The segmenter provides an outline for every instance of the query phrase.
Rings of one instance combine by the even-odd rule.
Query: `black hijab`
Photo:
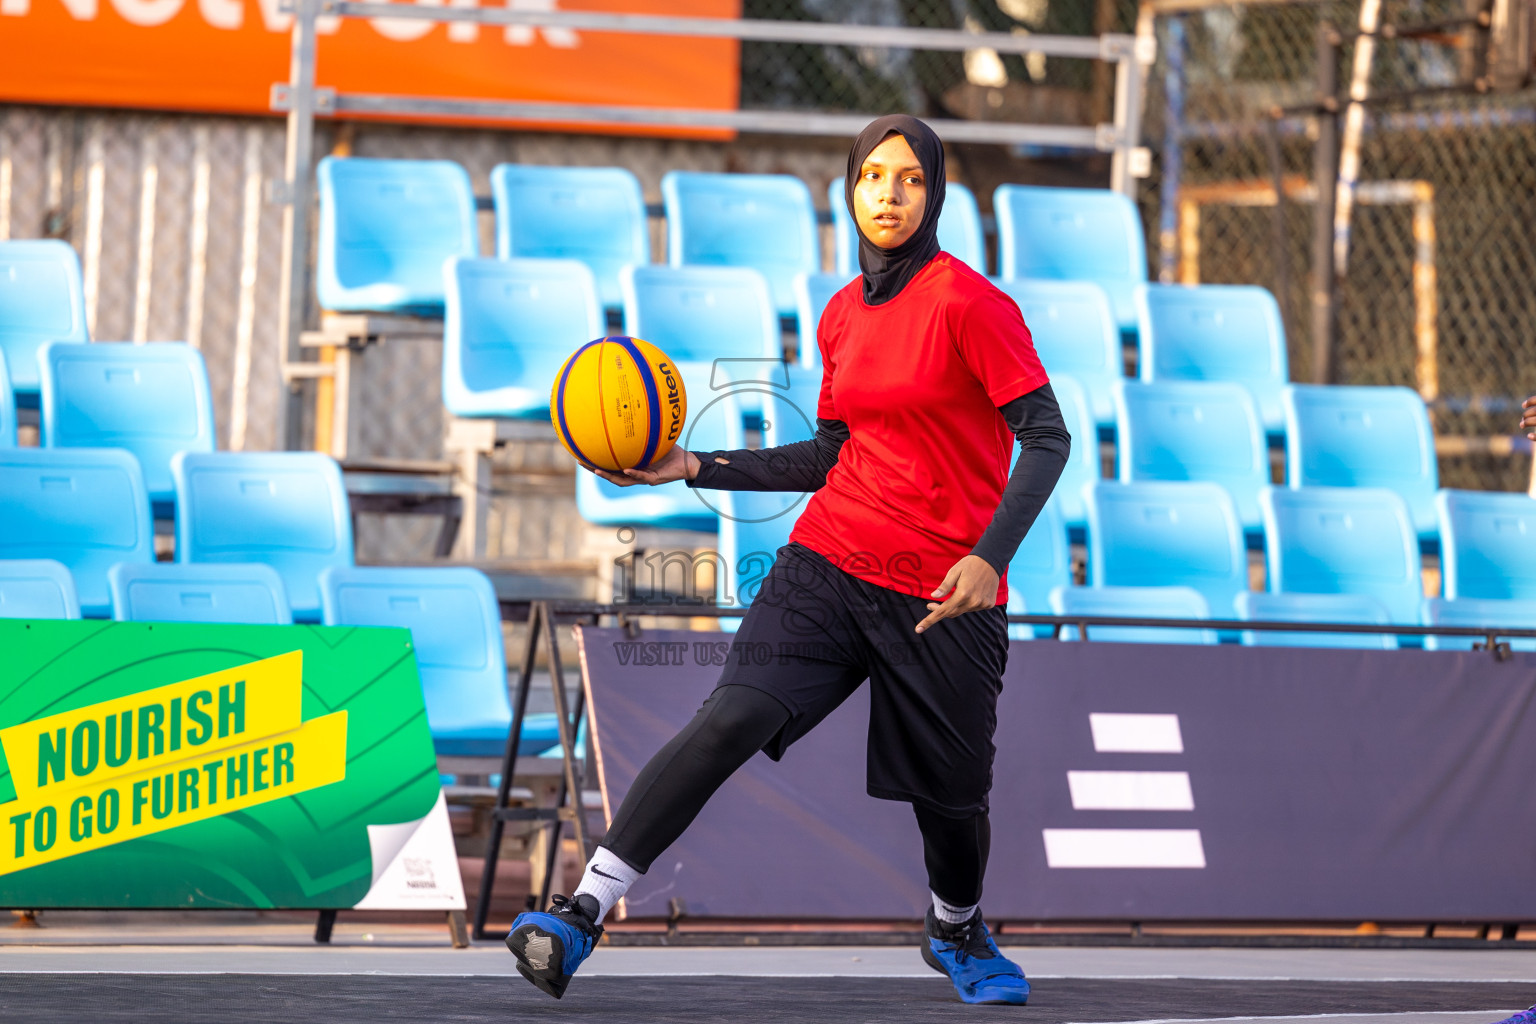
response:
[[[845,199],[859,239],[859,257],[864,301],[871,305],[880,305],[895,297],[940,250],[937,227],[945,196],[945,160],[942,145],[936,133],[920,119],[906,115],[888,115],[871,122],[856,138],[850,151],[845,182]],[[908,142],[924,172],[927,197],[923,218],[912,236],[895,248],[882,248],[869,241],[858,227],[853,203],[854,191],[863,164],[873,150],[891,134],[899,134]]]

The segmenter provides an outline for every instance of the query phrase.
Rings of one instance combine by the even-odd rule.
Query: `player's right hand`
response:
[[[591,471],[617,486],[624,487],[644,484],[653,486],[681,479],[692,479],[698,474],[699,460],[680,446],[674,446],[667,454],[647,469],[626,469],[621,474],[597,468]]]
[[[1528,438],[1536,442],[1536,396],[1532,396],[1522,403],[1523,415],[1520,425],[1524,428],[1529,428]]]

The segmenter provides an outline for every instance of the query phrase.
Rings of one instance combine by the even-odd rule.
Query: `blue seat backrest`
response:
[[[1107,295],[1101,285],[1087,281],[1015,280],[999,279],[993,282],[1018,303],[1038,355],[1048,375],[1070,374],[1086,388],[1096,424],[1108,426],[1114,422],[1115,413],[1112,385],[1123,377],[1124,363],[1120,333]]]
[[[795,304],[792,282],[795,274],[818,272],[821,268],[820,245],[811,193],[802,179],[789,175],[670,171],[662,177],[662,192],[667,222],[668,263],[674,267],[693,265],[751,267],[765,275],[771,290],[773,308],[777,315],[794,316]]]
[[[753,269],[741,267],[646,267],[627,268],[621,275],[624,298],[626,335],[643,339],[659,347],[675,361],[708,361],[718,358],[783,358],[783,347],[774,306],[765,278]]]
[[[417,568],[333,567],[322,575],[323,622],[328,625],[409,628],[433,737],[485,738],[484,733],[505,741],[512,715],[506,680],[506,665],[498,602],[493,586],[483,573],[468,567]]]
[[[798,362],[804,367],[815,367],[820,365],[820,353],[817,341],[817,332],[822,314],[831,298],[851,281],[851,277],[840,274],[798,274],[794,280],[798,339]]]
[[[621,167],[563,167],[499,164],[491,171],[490,180],[496,219],[496,255],[500,258],[578,259],[592,270],[602,306],[616,309],[621,303],[618,272],[624,265],[650,263],[649,229],[641,185],[633,173]]]
[[[1108,190],[1002,185],[993,193],[998,232],[999,276],[1008,279],[1090,280],[1101,283],[1107,291],[1119,326],[1125,330],[1135,325],[1135,310],[1131,294],[1135,285],[1148,280],[1144,232],[1138,212],[1128,197]]]
[[[1055,587],[1072,585],[1071,551],[1066,528],[1057,500],[1047,502],[1017,550],[1007,569],[1008,602],[1007,609],[1010,614],[1050,614],[1049,595]],[[1019,639],[1027,638],[1031,633],[1051,633],[1050,627],[1033,628],[1022,624],[1010,625],[1010,636]]]
[[[1087,522],[1087,512],[1085,488],[1101,479],[1102,469],[1097,432],[1088,398],[1082,386],[1071,376],[1059,375],[1051,377],[1051,384],[1072,441],[1069,459],[1057,483],[1054,494],[1069,529],[1083,530]],[[1015,442],[1011,462],[1016,461],[1019,449]]]
[[[1407,387],[1287,386],[1283,395],[1286,419],[1287,481],[1291,487],[1380,487],[1394,490],[1408,502],[1415,527],[1421,537],[1435,537],[1438,527],[1433,499],[1438,486],[1438,465],[1427,410],[1419,395]]]
[[[1116,384],[1118,477],[1125,482],[1150,481],[1203,481],[1221,485],[1231,496],[1244,529],[1255,532],[1262,527],[1257,493],[1270,483],[1269,457],[1264,433],[1253,398],[1242,385],[1218,382],[1165,382],[1150,384],[1127,381]]]
[[[1314,488],[1291,489],[1269,487],[1260,494],[1265,530],[1268,591],[1277,593],[1366,594],[1381,601],[1394,624],[1417,624],[1423,592],[1419,548],[1407,505],[1397,493],[1379,488]]]
[[[212,452],[216,445],[211,393],[206,366],[200,352],[183,343],[156,342],[144,344],[102,343],[83,345],[50,343],[41,350],[41,418],[44,443],[51,447],[123,447],[138,457],[152,503],[161,504],[175,501],[169,461],[178,451]]]
[[[765,448],[811,439],[816,433],[818,407],[823,375],[821,370],[792,365],[787,367],[788,388],[773,388],[764,397],[763,424]]]
[[[157,563],[140,565],[119,564],[108,572],[114,616],[117,621],[289,625],[293,620],[281,578],[270,566],[254,563],[205,564],[176,563]]]
[[[1243,621],[1352,624],[1357,625],[1389,625],[1391,621],[1388,611],[1381,602],[1366,594],[1313,594],[1244,592],[1237,597],[1235,608],[1237,617]],[[1396,649],[1399,643],[1393,634],[1311,632],[1307,631],[1243,630],[1240,637],[1242,644],[1249,646],[1320,647],[1371,649]]]
[[[592,272],[581,262],[565,259],[455,259],[444,265],[446,296],[442,385],[444,406],[458,417],[548,417],[552,383],[561,366],[582,344],[605,335],[604,324]]]
[[[1135,618],[1210,619],[1210,608],[1198,590],[1183,586],[1091,586],[1087,587],[1057,587],[1050,595],[1052,613],[1064,616],[1070,615]],[[1088,641],[1193,644],[1216,644],[1218,640],[1215,630],[1148,626],[1088,626]],[[1062,639],[1069,640],[1079,639],[1076,626],[1063,626]]]
[[[1511,598],[1536,601],[1536,500],[1522,494],[1444,490],[1435,497],[1441,540],[1441,559],[1444,596],[1449,599],[1476,598],[1480,599]]]
[[[81,610],[86,617],[105,618],[112,613],[106,573],[116,562],[153,562],[152,515],[142,473],[135,457],[124,449],[57,449],[15,448],[0,451],[0,559],[52,559],[64,564],[73,576]]]
[[[80,619],[81,613],[73,578],[67,567],[53,559],[0,560],[0,618],[57,619]]]
[[[4,354],[0,351],[0,448],[13,447],[17,442],[17,423],[15,393],[11,385]]]
[[[46,342],[84,343],[89,340],[80,261],[73,247],[58,239],[0,241],[0,355],[7,364],[12,389],[33,405],[40,386],[37,349]]]
[[[447,160],[404,160],[325,157],[318,166],[320,220],[316,279],[319,302],[323,309],[354,312],[374,311],[433,316],[441,315],[444,301],[442,266],[448,257],[477,255],[479,243],[471,181],[462,166]]]
[[[1170,585],[1189,586],[1201,592],[1210,608],[1226,613],[1236,595],[1248,589],[1247,559],[1242,527],[1230,497],[1219,484],[1192,482],[1156,482],[1118,483],[1104,481],[1092,487],[1088,507],[1089,580],[1093,585],[1139,587]]]
[[[1463,597],[1456,599],[1425,599],[1423,610],[1423,625],[1472,628],[1502,628],[1536,629],[1536,599],[1492,599]],[[1431,635],[1423,638],[1426,650],[1463,651],[1472,649],[1475,642],[1486,646],[1486,638],[1450,635]],[[1536,637],[1511,637],[1502,639],[1515,651],[1536,652]]]
[[[353,540],[348,499],[338,464],[328,456],[313,452],[219,453],[177,455],[171,464],[177,491],[176,553],[178,562],[257,562],[269,565],[281,575],[295,621],[318,622],[320,612],[319,573],[329,567],[353,564]]]
[[[974,193],[965,185],[951,181],[946,183],[946,195],[937,230],[940,247],[983,274],[987,273],[985,240],[978,206]],[[829,182],[827,196],[834,227],[835,263],[838,273],[846,277],[861,274],[858,256],[858,236],[855,222],[847,207],[843,176]]]
[[[1195,380],[1228,381],[1243,384],[1252,391],[1267,430],[1277,432],[1283,423],[1279,392],[1289,378],[1286,339],[1278,305],[1269,290],[1251,285],[1144,285],[1135,293],[1141,350],[1139,374],[1143,381]]]

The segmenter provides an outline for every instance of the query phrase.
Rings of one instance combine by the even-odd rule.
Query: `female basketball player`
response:
[[[982,276],[940,249],[935,233],[945,194],[944,154],[938,136],[914,117],[879,118],[860,134],[850,152],[845,196],[859,229],[861,276],[830,300],[817,332],[824,371],[814,439],[770,449],[696,453],[675,448],[649,469],[601,476],[624,486],[687,479],[690,487],[814,492],[743,620],[733,644],[791,644],[807,655],[765,666],[733,657],[696,717],[637,776],[572,898],[556,895],[552,911],[519,915],[507,939],[523,976],[558,998],[599,937],[605,914],[687,827],[721,783],[760,749],[776,760],[868,678],[872,687],[867,788],[870,795],[913,804],[933,899],[925,921],[924,959],[951,978],[963,1001],[1023,1004],[1030,989],[1021,969],[999,953],[978,910],[990,838],[988,814],[996,704],[1007,652],[1003,572],[1056,484],[1071,442],[1017,305]],[[1014,436],[1023,447],[1009,475]]]

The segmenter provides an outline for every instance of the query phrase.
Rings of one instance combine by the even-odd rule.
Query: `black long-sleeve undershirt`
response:
[[[990,525],[971,551],[1002,574],[1048,499],[1069,457],[1071,438],[1049,383],[998,408],[1022,447]],[[757,450],[693,452],[700,462],[698,474],[687,486],[729,490],[778,491],[812,491],[821,488],[850,432],[844,421],[818,418],[816,435],[809,440]]]

